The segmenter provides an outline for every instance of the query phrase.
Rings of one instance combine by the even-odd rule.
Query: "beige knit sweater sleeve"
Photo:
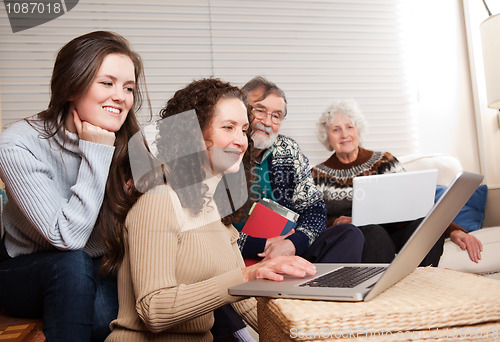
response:
[[[226,227],[218,220],[214,221],[206,217],[189,218],[179,205],[178,200],[169,187],[159,186],[141,197],[131,210],[126,220],[127,236],[127,252],[130,263],[130,279],[135,297],[136,311],[148,329],[153,332],[165,331],[180,324],[189,329],[203,329],[212,318],[211,312],[222,305],[235,302],[243,298],[228,295],[228,288],[243,282],[241,269],[244,265],[236,243],[238,234],[234,227]],[[245,299],[235,307],[256,329],[257,321],[255,299]],[[194,221],[196,228],[186,230],[186,223],[193,224]],[[209,224],[196,224],[197,219]]]

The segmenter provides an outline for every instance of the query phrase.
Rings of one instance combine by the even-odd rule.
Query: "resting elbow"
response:
[[[48,242],[57,249],[61,251],[69,251],[82,250],[86,245],[87,244],[83,242],[67,241],[60,241],[62,240],[53,241],[49,240]]]
[[[153,322],[148,319],[144,319],[141,317],[142,320],[148,331],[149,331],[156,334],[156,333],[160,333],[164,331],[166,329],[165,327],[161,327],[157,325]]]
[[[159,311],[152,308],[149,302],[148,303],[144,300],[137,302],[136,306],[136,310],[140,318],[147,329],[149,331],[153,333],[158,333],[163,332],[178,323],[173,317],[175,316],[164,310]]]

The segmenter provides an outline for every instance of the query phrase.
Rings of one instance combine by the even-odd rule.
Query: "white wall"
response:
[[[411,49],[416,78],[419,109],[418,125],[419,149],[421,153],[445,153],[457,157],[466,171],[480,172],[477,138],[469,69],[462,1],[458,0],[413,0],[409,8],[411,15],[409,15],[412,38]]]
[[[478,140],[480,148],[480,155],[482,167],[482,172],[486,178],[486,182],[489,187],[500,187],[500,128],[498,120],[499,111],[487,108],[486,94],[483,63],[482,56],[482,49],[479,26],[488,16],[487,12],[481,1],[476,1],[464,0],[464,9],[465,9],[469,49],[469,55],[471,67],[472,92],[474,96],[474,106],[478,128]],[[487,3],[493,15],[500,13],[500,1],[496,1],[488,0]]]

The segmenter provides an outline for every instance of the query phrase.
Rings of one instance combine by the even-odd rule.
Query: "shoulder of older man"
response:
[[[293,138],[280,134],[279,134],[276,139],[276,140],[273,145],[274,145],[273,156],[276,157],[282,155],[289,155],[291,151],[294,154],[302,154],[302,152],[299,145]]]

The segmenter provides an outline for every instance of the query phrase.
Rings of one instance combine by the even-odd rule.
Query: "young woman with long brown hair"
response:
[[[131,177],[127,149],[129,138],[140,129],[135,115],[142,105],[143,68],[141,58],[133,51],[125,38],[112,32],[96,31],[77,37],[60,49],[52,72],[50,104],[46,110],[11,125],[0,136],[0,175],[5,183],[8,200],[3,213],[5,233],[0,254],[0,305],[12,315],[43,318],[46,341],[103,341],[109,332],[108,323],[117,316],[116,276],[110,271],[105,276],[99,272],[103,255],[108,249],[103,236],[115,233],[116,224],[125,218],[126,213],[136,198],[126,185]]]

